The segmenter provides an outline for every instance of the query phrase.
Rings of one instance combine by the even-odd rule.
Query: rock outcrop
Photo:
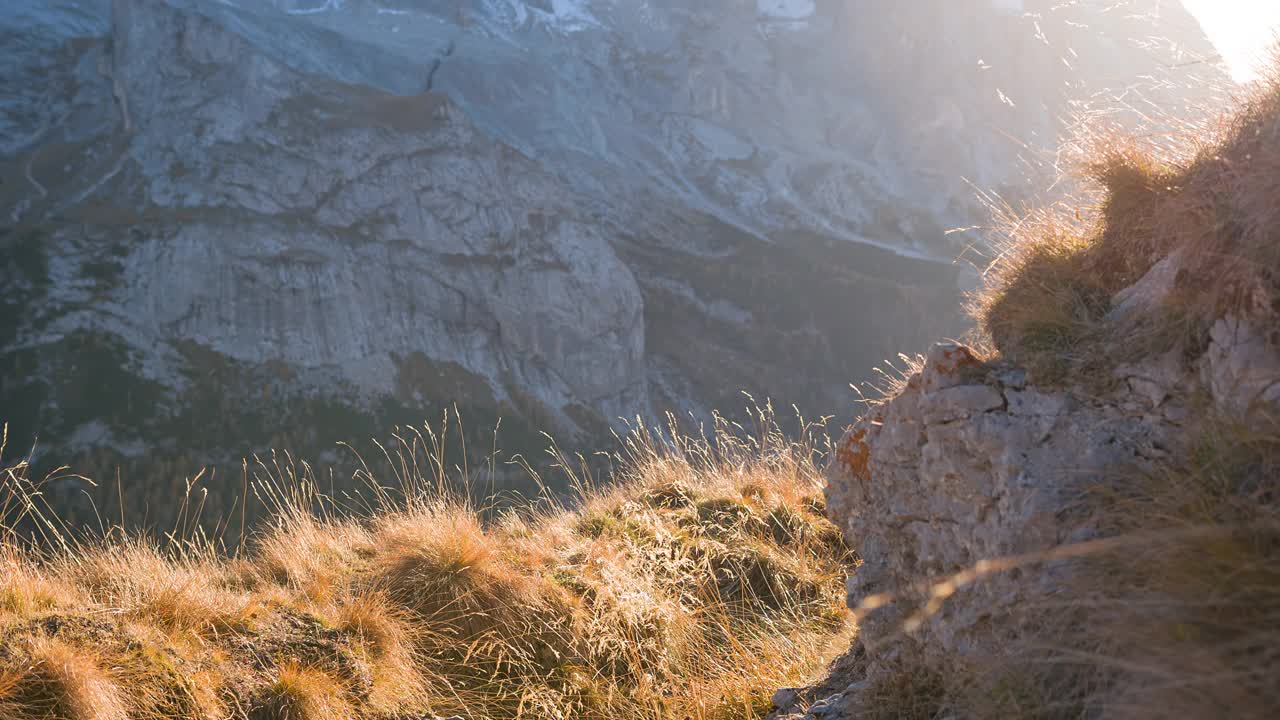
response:
[[[1124,586],[1138,570],[1119,563],[1119,575],[1089,575],[1085,558],[1164,538],[1165,550],[1200,532],[1235,538],[1252,531],[1223,508],[1246,508],[1266,517],[1276,502],[1270,468],[1280,413],[1280,289],[1275,280],[1275,159],[1280,152],[1280,88],[1272,86],[1234,117],[1220,144],[1181,165],[1160,166],[1162,182],[1107,187],[1097,228],[1081,231],[1081,257],[1129,263],[1138,279],[1102,298],[1073,343],[1046,343],[1036,334],[1056,309],[1049,302],[1004,324],[1021,330],[996,342],[1002,357],[1056,355],[1059,370],[1031,372],[1006,359],[982,360],[963,344],[937,344],[904,374],[902,381],[848,428],[828,466],[827,509],[861,559],[848,581],[848,603],[861,615],[857,644],[819,687],[780,693],[778,718],[886,718],[873,689],[895,673],[961,673],[996,658],[1008,662],[1027,647],[1070,643],[1064,635],[1035,635],[1054,625],[1045,616],[1079,611],[1081,586],[1091,593],[1087,612],[1105,615],[1107,603],[1162,602],[1163,578]],[[1058,298],[1092,266],[1079,258],[1057,267],[1056,281],[1035,273],[1039,237],[1027,236],[1027,260],[1015,262],[992,291],[1023,301]],[[1147,536],[1116,534],[1111,502],[1141,516]],[[1237,613],[1268,605],[1240,590],[1221,589]],[[1229,632],[1199,626],[1188,646],[1198,652]],[[1060,706],[1102,700],[1058,688]],[[1133,222],[1180,208],[1177,225]],[[1120,663],[1063,651],[1070,665]],[[1088,636],[1092,620],[1076,618],[1064,633]],[[1211,540],[1182,556],[1215,558]],[[1267,439],[1257,457],[1239,437]],[[1009,294],[1009,286],[1035,285],[1034,292]],[[1171,633],[1195,624],[1178,618]],[[1271,539],[1275,530],[1266,525],[1258,534]],[[1138,656],[1129,666],[1158,661]],[[1218,600],[1195,598],[1207,608]],[[1155,685],[1178,683],[1156,676]]]
[[[870,645],[899,633],[910,611],[922,609],[931,598],[931,584],[995,558],[1029,555],[1089,537],[1089,529],[1069,512],[1089,484],[1102,482],[1116,469],[1143,464],[1164,455],[1175,440],[1186,410],[1177,402],[1157,406],[1148,396],[1129,392],[1098,399],[1066,389],[1042,389],[1027,385],[1025,374],[1009,366],[982,364],[964,346],[938,345],[929,353],[920,371],[910,376],[901,392],[870,413],[844,439],[830,473],[829,499],[832,515],[843,519],[846,532],[858,539],[862,565],[849,581],[850,604],[858,608],[876,595],[896,598],[881,612],[871,612],[862,625],[864,642]],[[961,653],[998,640],[988,623],[1043,591],[1019,577],[1015,582],[981,582],[955,602],[944,602],[918,636],[920,644],[939,654]]]
[[[0,263],[0,412],[17,447],[36,435],[60,456],[105,448],[111,463],[149,448],[206,462],[279,443],[310,450],[430,416],[456,403],[482,428],[503,414],[509,447],[545,427],[578,438],[604,433],[620,417],[740,406],[740,390],[787,400],[814,416],[891,351],[958,332],[962,273],[954,263],[977,216],[972,187],[1014,187],[1026,172],[1023,141],[1052,145],[1077,103],[1176,66],[1180,83],[1216,70],[1173,61],[1208,50],[1194,23],[1162,2],[1136,2],[1133,14],[1106,13],[1089,3],[1017,11],[1004,2],[961,11],[948,1],[889,11],[859,3],[462,3],[423,9],[385,0],[255,3],[196,0],[92,0],[8,5],[0,13],[2,165]],[[1162,41],[1131,44],[1133,17],[1156,12]],[[1073,53],[1090,60],[1087,68],[1061,62]]]
[[[780,718],[861,718],[869,712],[866,689],[906,653],[922,659],[924,666],[946,667],[968,656],[991,657],[1017,641],[1027,621],[1035,621],[1071,566],[1037,559],[1097,538],[1096,517],[1082,510],[1082,497],[1188,448],[1191,406],[1199,392],[1209,400],[1194,411],[1242,417],[1280,410],[1280,346],[1274,333],[1244,330],[1252,325],[1233,317],[1216,322],[1208,350],[1194,360],[1166,357],[1157,362],[1116,368],[1114,389],[1101,397],[1085,387],[1039,388],[1027,382],[1026,373],[1007,364],[980,362],[964,345],[936,345],[897,393],[872,409],[847,431],[828,470],[828,512],[842,527],[862,561],[848,581],[849,605],[863,613],[856,647],[823,685],[777,697]]]

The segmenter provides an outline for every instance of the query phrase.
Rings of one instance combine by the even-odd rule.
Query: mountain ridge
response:
[[[757,7],[593,2],[594,23],[549,27],[546,4],[516,14],[510,4],[475,3],[432,14],[379,2],[324,4],[329,10],[289,3],[251,8],[192,0],[120,0],[2,15],[5,48],[27,47],[5,83],[48,87],[3,116],[19,142],[2,159],[14,182],[0,187],[0,213],[18,219],[3,236],[5,334],[0,399],[16,439],[40,435],[50,450],[93,454],[102,471],[129,464],[129,451],[149,442],[191,464],[231,463],[274,442],[332,461],[334,441],[377,435],[457,406],[484,433],[503,415],[515,446],[534,452],[545,429],[587,447],[631,419],[739,406],[737,392],[786,399],[815,417],[887,355],[963,329],[958,297],[970,274],[952,260],[971,239],[948,229],[977,224],[974,186],[1017,185],[1019,149],[973,121],[993,108],[1011,118],[1013,135],[1055,135],[1071,92],[1112,80],[1110,70],[1039,98],[1046,111],[1024,110],[1048,84],[1028,81],[1065,51],[1036,39],[1034,27],[1059,28],[1071,48],[1070,15],[1049,7],[1046,19],[994,10],[989,28],[946,5],[862,16],[854,6],[814,5],[818,23],[775,29]],[[1153,69],[1185,52],[1172,40],[1157,53],[1075,28],[1112,61],[1131,58]],[[944,66],[914,35],[943,38],[957,62]],[[1003,59],[976,49],[992,35],[1012,37]],[[277,419],[251,409],[266,397],[278,407]],[[86,395],[97,375],[113,381]]]

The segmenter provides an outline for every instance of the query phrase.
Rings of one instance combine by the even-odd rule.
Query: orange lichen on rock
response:
[[[836,461],[843,467],[847,469],[852,476],[864,482],[870,481],[869,461],[870,457],[870,448],[866,441],[867,428],[859,428],[848,433],[842,441],[836,451]]]
[[[941,353],[945,361],[937,363],[938,372],[949,375],[956,375],[964,369],[981,365],[979,361],[966,346],[955,346],[943,349]]]

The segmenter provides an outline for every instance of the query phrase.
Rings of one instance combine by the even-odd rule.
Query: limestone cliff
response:
[[[3,59],[1,268],[0,411],[16,447],[36,435],[62,460],[79,451],[106,452],[102,466],[148,452],[206,462],[280,444],[307,452],[434,415],[455,403],[481,428],[504,415],[505,447],[527,449],[543,428],[580,438],[603,435],[619,417],[739,407],[741,390],[785,400],[818,415],[890,351],[958,332],[959,255],[978,216],[973,188],[1019,186],[1038,145],[1051,146],[1072,113],[1107,90],[1136,98],[1217,70],[1185,61],[1207,51],[1204,39],[1177,5],[1143,0],[1123,14],[1092,4],[979,4],[973,12],[946,1],[888,10],[863,3],[469,2],[425,7],[388,0],[262,3],[209,0],[94,0],[8,5],[0,11]],[[1135,27],[1158,28],[1159,41],[1133,42]]]

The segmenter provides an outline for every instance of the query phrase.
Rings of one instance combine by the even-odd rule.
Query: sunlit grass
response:
[[[113,528],[93,539],[73,534],[46,509],[22,462],[8,466],[4,488],[11,525],[0,546],[0,707],[5,717],[105,720],[128,717],[251,717],[323,720],[461,715],[470,718],[735,718],[763,716],[775,687],[804,681],[847,644],[852,631],[843,604],[847,552],[837,530],[822,515],[820,467],[825,449],[820,428],[806,426],[799,441],[784,438],[769,411],[760,411],[752,431],[720,421],[707,439],[642,428],[625,437],[607,483],[591,478],[582,459],[556,456],[578,493],[501,509],[477,507],[462,494],[448,491],[467,482],[441,458],[419,453],[412,440],[386,453],[392,488],[377,484],[373,469],[362,470],[371,495],[363,502],[322,497],[307,465],[272,463],[255,490],[275,507],[274,517],[240,550],[225,550],[195,527],[161,542]]]
[[[1037,381],[1057,383],[1065,379],[1106,382],[1115,365],[1174,352],[1194,354],[1203,349],[1211,325],[1223,315],[1252,313],[1280,261],[1280,144],[1276,138],[1280,108],[1280,69],[1250,92],[1238,110],[1202,124],[1186,127],[1176,142],[1161,142],[1159,138],[1135,139],[1108,131],[1080,139],[1082,191],[1067,201],[1022,213],[995,205],[1001,231],[995,260],[984,274],[985,285],[973,296],[972,308],[982,333],[1001,357],[1029,368]]]

